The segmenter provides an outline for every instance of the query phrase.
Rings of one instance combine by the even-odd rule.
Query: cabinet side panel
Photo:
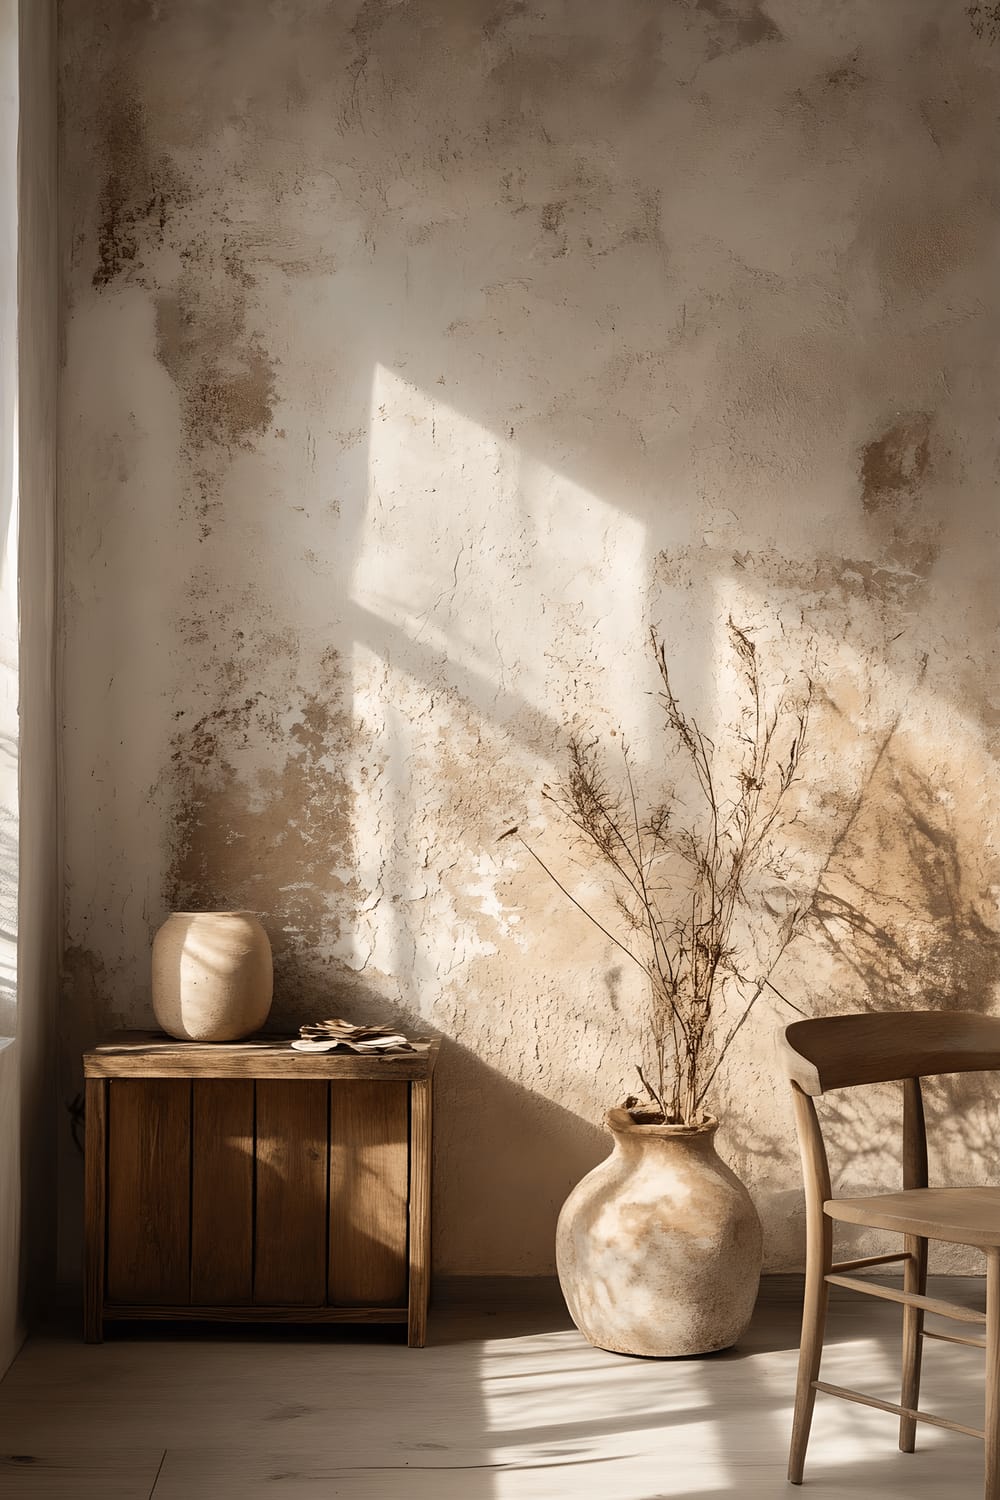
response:
[[[408,1342],[411,1347],[422,1347],[425,1342],[431,1275],[431,1219],[432,1112],[433,1094],[432,1078],[413,1082],[411,1097],[411,1138],[409,1313]]]
[[[105,1286],[107,1137],[106,1132],[106,1080],[88,1078],[86,1084],[85,1147],[85,1241],[84,1320],[86,1342],[100,1342],[102,1335],[102,1314]]]
[[[190,1147],[191,1083],[187,1080],[111,1080],[108,1087],[107,1300],[131,1304],[186,1305],[190,1299]]]
[[[256,1197],[254,1302],[261,1305],[319,1306],[326,1301],[329,1084],[315,1081],[258,1080],[256,1087]]]
[[[409,1083],[339,1082],[331,1082],[329,1302],[344,1306],[405,1306],[407,1299],[407,1262]]]
[[[206,1079],[193,1082],[192,1216],[191,1302],[201,1306],[240,1306],[252,1302],[253,1281],[254,1086],[252,1080],[227,1080]]]

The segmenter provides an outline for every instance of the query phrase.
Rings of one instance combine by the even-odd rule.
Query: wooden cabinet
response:
[[[85,1337],[98,1342],[108,1319],[197,1319],[305,1322],[406,1322],[410,1345],[424,1344],[430,1273],[431,1088],[438,1042],[419,1044],[416,1052],[369,1058],[294,1052],[285,1040],[212,1045],[174,1042],[157,1035],[126,1032],[85,1054],[86,1121]]]

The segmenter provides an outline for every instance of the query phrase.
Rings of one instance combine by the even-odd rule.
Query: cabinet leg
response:
[[[84,1250],[84,1339],[89,1343],[103,1342],[103,1316],[105,1265],[107,1099],[107,1080],[87,1078],[85,1088],[85,1197]]]
[[[432,1108],[432,1086],[429,1078],[411,1083],[410,1158],[409,1282],[408,1293],[408,1346],[423,1347],[426,1341],[427,1306],[429,1297],[431,1244],[430,1236]]]
[[[93,1309],[90,1305],[89,1300],[85,1296],[84,1319],[84,1341],[88,1344],[99,1344],[103,1342],[103,1318],[101,1309]]]

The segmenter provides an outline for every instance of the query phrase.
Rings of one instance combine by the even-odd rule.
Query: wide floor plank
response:
[[[58,1447],[41,1451],[36,1449],[0,1454],[0,1500],[149,1500],[163,1463],[164,1453],[158,1450],[134,1451],[126,1447],[110,1452]]]
[[[554,1302],[519,1306],[509,1288],[504,1302],[432,1310],[426,1349],[404,1348],[400,1330],[220,1331],[116,1330],[103,1346],[85,1346],[74,1332],[30,1340],[0,1387],[0,1452],[39,1455],[65,1463],[55,1487],[11,1489],[10,1472],[0,1467],[0,1496],[117,1500],[274,1500],[578,1500],[721,1500],[721,1496],[772,1500],[786,1494],[784,1474],[798,1338],[798,1296],[766,1281],[758,1314],[740,1349],[714,1358],[658,1362],[622,1358],[589,1348]],[[802,1500],[982,1500],[982,1449],[975,1441],[935,1430],[921,1431],[915,1456],[898,1453],[894,1418],[819,1397]],[[896,1399],[898,1391],[899,1309],[836,1291],[822,1378]],[[979,1352],[937,1343],[927,1348],[923,1400],[928,1408],[974,1425],[982,1420],[982,1360]],[[155,1489],[129,1489],[141,1470],[95,1477],[102,1452],[119,1456],[131,1444],[148,1472],[146,1456],[165,1455]],[[977,1299],[978,1281],[934,1285],[936,1294]]]

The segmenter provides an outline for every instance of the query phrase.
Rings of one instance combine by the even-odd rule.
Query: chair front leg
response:
[[[917,1409],[919,1402],[924,1316],[922,1309],[904,1305],[903,1316],[902,1380],[900,1404],[911,1409]],[[904,1247],[910,1258],[904,1265],[904,1291],[926,1295],[928,1240],[907,1235]],[[902,1452],[914,1453],[917,1419],[904,1416],[900,1418],[899,1447]]]
[[[788,1472],[789,1482],[801,1485],[816,1393],[813,1382],[818,1378],[828,1304],[829,1286],[825,1279],[832,1262],[832,1222],[822,1214],[819,1223],[808,1225],[806,1275],[795,1404]]]
[[[986,1251],[987,1272],[986,1327],[986,1407],[985,1432],[985,1473],[984,1500],[1000,1500],[1000,1249],[993,1248]]]

